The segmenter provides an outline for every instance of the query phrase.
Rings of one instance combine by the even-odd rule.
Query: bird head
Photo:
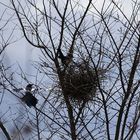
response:
[[[28,84],[25,89],[27,90],[25,91],[32,91],[33,85],[34,84]]]

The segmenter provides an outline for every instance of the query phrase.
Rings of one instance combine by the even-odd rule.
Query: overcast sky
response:
[[[7,54],[6,54],[11,63],[15,63],[17,62],[22,64],[22,65],[29,62],[31,60],[36,58],[37,57],[36,53],[37,55],[38,50],[30,46],[25,39],[20,39],[21,33],[19,30],[18,31],[14,31],[13,38],[14,36],[14,40],[19,40],[15,43],[10,45],[6,50]],[[126,15],[129,17],[131,15],[130,13],[132,12],[132,8],[130,7],[132,7],[131,0],[122,0],[122,6],[124,10]],[[10,27],[14,27],[13,23],[17,24],[16,23],[16,22],[19,23],[16,21],[12,21],[11,26],[9,23],[9,26],[7,28],[9,27],[6,32],[7,36],[9,35],[10,31],[9,29],[13,29]],[[99,0],[95,2],[96,7],[99,9],[100,9],[102,4],[103,0]],[[4,3],[5,4],[10,5],[10,4],[9,0],[0,0],[0,2]],[[5,13],[5,18],[6,20],[6,15],[8,18],[10,14],[11,16],[11,10],[7,10],[7,15]],[[81,5],[82,3],[84,7],[87,3],[87,1],[85,0],[81,0]],[[38,1],[38,7],[42,8],[42,4],[41,1]],[[5,7],[1,5],[0,6],[0,10],[3,11]],[[111,0],[107,0],[108,2]],[[119,0],[115,0],[117,1]]]

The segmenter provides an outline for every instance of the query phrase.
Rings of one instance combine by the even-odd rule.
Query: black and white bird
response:
[[[61,50],[59,47],[58,52],[58,59],[59,57],[63,65],[68,66],[68,65],[71,61],[72,56],[69,54],[66,56],[65,57]]]
[[[28,84],[25,89],[26,91],[25,90],[25,94],[22,98],[22,101],[26,103],[26,105],[30,107],[31,109],[32,105],[34,107],[36,107],[37,102],[38,104],[38,99],[37,101],[36,97],[33,96],[32,92],[33,86],[32,88],[33,84]]]

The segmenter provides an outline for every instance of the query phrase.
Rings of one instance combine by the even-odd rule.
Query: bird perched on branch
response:
[[[62,49],[58,48],[58,59],[59,57],[63,65],[68,66],[68,65],[72,60],[72,56],[69,52],[68,54],[69,55],[65,56],[64,55],[61,50]]]
[[[26,87],[25,95],[22,97],[22,101],[26,103],[28,107],[29,105],[30,109],[32,106],[35,107],[36,107],[37,102],[38,104],[38,99],[37,101],[36,97],[33,96],[32,92],[32,88],[33,84],[28,84]]]

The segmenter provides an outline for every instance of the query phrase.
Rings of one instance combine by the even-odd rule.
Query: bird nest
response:
[[[101,69],[95,71],[95,69],[88,66],[84,64],[79,64],[81,65],[72,65],[68,67],[66,72],[65,73],[63,83],[63,92],[64,94],[69,96],[69,98],[73,101],[87,101],[91,100],[95,97],[97,92],[98,86],[101,82],[104,76],[104,71],[103,73]]]

